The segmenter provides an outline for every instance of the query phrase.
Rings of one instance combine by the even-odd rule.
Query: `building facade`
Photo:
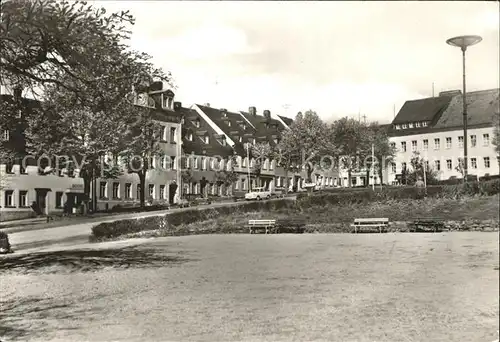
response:
[[[390,183],[398,183],[401,178],[402,168],[410,168],[410,160],[416,153],[428,162],[428,166],[437,172],[439,180],[446,180],[452,178],[463,178],[459,165],[463,162],[464,150],[462,96],[460,91],[440,93],[438,97],[409,101],[405,103],[393,121],[389,131],[391,143],[397,150],[394,162],[388,166],[388,179]],[[492,141],[494,133],[493,117],[499,110],[499,89],[492,89],[467,93],[468,125],[467,139],[468,153],[468,174],[479,177],[499,174],[499,165]]]

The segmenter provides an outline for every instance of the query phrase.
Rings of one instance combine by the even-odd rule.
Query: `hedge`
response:
[[[260,201],[246,202],[239,204],[228,206],[209,208],[192,209],[176,212],[168,213],[163,215],[134,219],[130,219],[120,220],[108,223],[102,223],[93,227],[90,241],[97,241],[116,238],[123,235],[149,230],[160,229],[172,229],[180,225],[203,221],[217,217],[221,215],[228,215],[236,212],[269,211],[275,211],[288,208],[295,208],[295,201],[288,199],[282,199],[270,201]]]
[[[301,194],[297,196],[297,206],[300,208],[307,208],[313,206],[338,205],[343,205],[365,203],[380,201],[404,199],[418,199],[426,197],[458,198],[464,196],[484,195],[489,196],[500,193],[500,180],[495,179],[487,181],[462,183],[454,185],[437,185],[429,186],[425,189],[413,187],[391,187],[375,188],[375,192],[370,188],[366,188],[361,191],[357,189],[353,191],[327,192],[309,195],[305,194]]]

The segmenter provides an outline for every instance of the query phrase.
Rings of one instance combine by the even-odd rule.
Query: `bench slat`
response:
[[[354,220],[355,223],[370,222],[389,222],[389,219],[387,218],[358,218]]]

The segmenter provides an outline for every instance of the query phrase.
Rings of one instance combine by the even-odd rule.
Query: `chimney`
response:
[[[269,110],[264,110],[263,114],[266,119],[271,119],[271,114]]]
[[[174,111],[177,111],[181,109],[182,105],[182,103],[180,102],[174,102]]]
[[[444,96],[452,96],[461,95],[462,93],[462,91],[460,90],[452,90],[448,91],[443,91],[439,93],[439,97]]]
[[[206,107],[210,107],[210,103],[205,103],[204,106]]]
[[[255,116],[256,116],[256,107],[252,106],[250,107],[249,108],[249,114]]]

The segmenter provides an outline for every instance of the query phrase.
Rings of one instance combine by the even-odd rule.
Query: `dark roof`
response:
[[[255,129],[249,124],[245,121],[241,114],[236,113],[228,111],[224,112],[217,109],[201,105],[197,105],[218,127],[238,145],[239,137],[243,137],[242,143],[250,142],[250,137],[255,135]],[[242,153],[237,147],[236,149],[238,154]],[[242,126],[243,122],[246,125],[245,130]],[[229,127],[228,122],[231,122]]]
[[[392,124],[399,124],[423,121],[433,121],[436,117],[438,115],[444,111],[452,99],[454,97],[448,96],[442,96],[440,97],[435,97],[416,100],[406,101],[392,122]]]
[[[210,125],[203,120],[200,119],[200,128],[196,127],[192,121],[199,117],[198,113],[194,110],[182,107],[177,111],[184,115],[184,123],[182,127],[183,151],[186,154],[190,154],[194,153],[196,155],[218,156],[225,157],[233,154],[233,149],[228,145],[224,146],[219,143],[220,137]],[[210,139],[208,144],[206,144],[200,139],[207,134]],[[192,133],[193,137],[193,141],[187,140],[188,133]]]
[[[500,88],[480,91],[470,92],[466,94],[467,103],[468,121],[468,126],[475,126],[492,125],[494,114],[499,111],[499,100]],[[456,95],[452,100],[437,122],[433,127],[436,128],[440,128],[463,127],[463,99],[462,95]]]
[[[258,142],[263,142],[267,141],[272,146],[276,145],[274,141],[274,137],[278,137],[282,134],[280,134],[285,128],[279,121],[275,119],[269,118],[259,115],[253,115],[249,113],[241,111],[241,113],[255,128],[254,136]]]
[[[287,117],[281,116],[278,117],[280,118],[284,121],[286,125],[290,126],[293,122],[293,119]]]

